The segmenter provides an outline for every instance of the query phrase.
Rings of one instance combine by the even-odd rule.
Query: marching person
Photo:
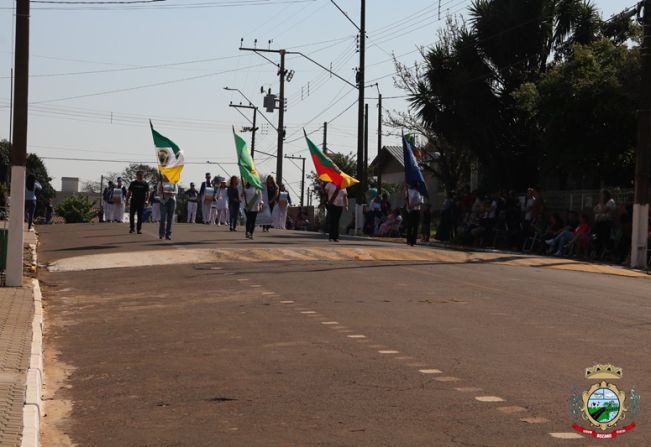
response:
[[[129,217],[130,229],[129,233],[134,233],[135,225],[134,219],[137,214],[137,233],[142,235],[142,225],[144,209],[149,197],[149,187],[148,183],[144,181],[144,172],[140,170],[136,172],[136,179],[130,183],[126,197],[126,202],[129,203]]]
[[[283,184],[278,185],[279,190],[277,200],[277,204],[274,209],[272,213],[272,219],[273,227],[279,229],[285,230],[286,228],[288,209],[291,204],[291,199]]]
[[[123,181],[121,177],[117,177],[117,183],[112,192],[112,202],[113,216],[112,221],[122,223],[124,219],[127,190],[125,186],[123,185]]]
[[[327,211],[327,228],[330,241],[339,242],[339,233],[340,219],[344,208],[348,211],[348,196],[346,188],[340,188],[331,182],[328,182],[325,187],[327,201],[326,205]]]
[[[208,224],[210,220],[211,207],[212,203],[212,196],[207,201],[205,195],[207,189],[212,189],[211,174],[207,172],[205,176],[205,181],[201,183],[199,194],[201,202],[202,219],[204,224]]]
[[[153,223],[157,223],[160,222],[161,213],[160,200],[158,193],[158,189],[159,185],[156,185],[152,190],[150,196],[150,201],[152,210],[151,211],[151,218]]]
[[[198,203],[199,192],[195,189],[195,185],[192,181],[190,184],[190,189],[185,193],[187,197],[187,223],[192,223],[193,225],[196,221],[196,218]]]
[[[111,195],[114,188],[113,182],[109,179],[107,186],[103,191],[102,194],[104,208],[103,213],[103,221],[108,222],[112,221],[113,217],[113,210],[111,200]]]
[[[269,175],[266,180],[267,201],[271,215],[273,216],[273,212],[277,202],[279,190],[278,186],[273,176]],[[264,225],[263,228],[263,232],[268,232],[272,225]]]
[[[248,182],[242,192],[242,198],[244,199],[246,219],[246,238],[253,239],[253,233],[254,233],[257,215],[264,203],[262,199],[262,193],[249,183]]]
[[[416,244],[419,220],[420,220],[420,212],[423,201],[423,197],[417,188],[417,185],[411,184],[407,187],[406,196],[406,201],[407,215],[406,219],[407,237],[407,244],[413,246]]]
[[[159,239],[163,239],[164,236],[166,240],[171,240],[173,220],[176,206],[177,185],[170,182],[164,174],[162,176],[162,180],[159,185],[158,191],[160,199],[160,203],[161,217],[159,227]]]
[[[229,219],[228,212],[229,209],[228,204],[228,190],[225,179],[220,177],[220,181],[215,195],[216,199],[216,208],[217,206],[216,221],[217,225],[226,225],[226,223]]]
[[[230,180],[229,185],[227,191],[229,214],[229,231],[237,231],[237,227],[241,203],[240,196],[238,189],[239,180],[237,176],[232,176]]]

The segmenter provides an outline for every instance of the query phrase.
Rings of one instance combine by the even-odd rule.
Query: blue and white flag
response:
[[[408,186],[414,185],[424,197],[429,198],[429,193],[423,176],[413,151],[412,145],[403,133],[403,148],[405,172],[405,181]]]

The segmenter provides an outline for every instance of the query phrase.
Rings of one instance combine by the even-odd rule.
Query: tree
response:
[[[637,94],[639,90],[640,68],[639,52],[604,38],[588,44],[575,44],[567,58],[552,65],[548,71],[537,83],[524,83],[513,95],[520,109],[527,113],[536,124],[542,140],[543,158],[541,167],[547,173],[554,173],[559,179],[561,187],[588,188],[598,188],[604,185],[631,185],[634,168],[634,151],[636,140],[636,116]]]
[[[602,22],[593,4],[583,0],[475,0],[470,8],[470,22],[450,20],[434,46],[422,52],[423,61],[413,67],[397,64],[396,85],[407,92],[411,108],[407,114],[394,114],[394,125],[410,124],[428,138],[430,144],[451,167],[439,168],[438,176],[452,179],[464,173],[454,168],[474,159],[479,162],[484,189],[521,188],[539,181],[547,156],[540,123],[526,109],[526,102],[534,99],[523,94],[529,86],[538,84],[548,71],[574,57],[574,52],[610,36],[614,46],[622,46],[627,33],[633,33],[636,27],[615,26]],[[452,186],[455,181],[441,179],[446,184]],[[625,114],[608,119],[626,119]]]
[[[68,196],[63,202],[56,206],[56,213],[63,218],[66,223],[88,223],[95,217],[98,215],[98,210],[94,209],[95,201],[91,201],[88,196],[82,195]]]
[[[36,211],[36,215],[45,215],[45,208],[50,199],[54,198],[56,193],[54,189],[51,185],[51,178],[42,160],[35,154],[28,154],[26,161],[26,170],[27,174],[33,174],[42,186],[42,189],[38,195]],[[0,173],[0,183],[4,183],[8,189],[8,181],[11,164],[11,156],[12,148],[11,143],[6,140],[0,140]]]
[[[144,174],[144,179],[152,188],[159,182],[160,176],[158,169],[159,168],[144,164],[131,163],[121,173],[116,175],[114,173],[111,177],[107,177],[113,179],[114,182],[117,177],[122,177],[127,184],[136,179],[136,171],[142,170]]]

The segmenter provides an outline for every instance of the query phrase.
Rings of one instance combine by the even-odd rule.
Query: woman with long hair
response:
[[[267,201],[271,215],[273,216],[273,212],[275,207],[277,203],[279,192],[279,188],[273,176],[269,175],[266,180]],[[268,232],[272,225],[263,225],[263,232]]]

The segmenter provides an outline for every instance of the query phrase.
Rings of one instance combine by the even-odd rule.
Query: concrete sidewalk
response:
[[[28,379],[28,375],[41,374],[40,358],[38,354],[32,362],[34,334],[40,339],[40,322],[35,329],[35,300],[41,301],[35,295],[37,284],[26,275],[35,266],[35,249],[37,242],[36,233],[27,231],[25,226],[24,245],[27,252],[25,260],[25,278],[23,287],[19,288],[0,287],[0,447],[8,447],[34,445],[38,438],[38,424],[31,420],[40,413],[40,385],[28,387],[28,382],[36,384],[41,382],[41,377]],[[27,403],[35,401],[36,408],[27,410]],[[24,433],[28,433],[27,437],[23,440]],[[26,418],[26,414],[34,416]]]
[[[0,446],[20,446],[22,441],[23,419],[23,408],[26,398],[26,380],[30,362],[32,335],[32,324],[34,313],[33,292],[31,284],[20,288],[0,288]]]

